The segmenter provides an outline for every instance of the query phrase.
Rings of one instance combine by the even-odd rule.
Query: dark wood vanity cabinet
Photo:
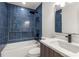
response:
[[[64,57],[58,53],[57,52],[53,50],[41,43],[40,44],[40,54],[41,52],[40,57]]]
[[[49,52],[48,49],[49,51],[48,47],[47,47],[42,44],[40,45],[41,49],[40,47],[41,51],[40,49],[41,57],[48,57],[49,56]]]

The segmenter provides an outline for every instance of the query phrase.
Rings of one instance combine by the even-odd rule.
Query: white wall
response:
[[[42,5],[42,36],[45,37],[52,37],[54,34],[55,30],[53,29],[55,29],[54,24],[55,20],[54,22],[55,15],[53,14],[55,14],[55,10],[54,5],[52,2],[44,2]]]

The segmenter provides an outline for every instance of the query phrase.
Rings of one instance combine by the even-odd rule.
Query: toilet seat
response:
[[[28,56],[31,57],[36,57],[40,56],[40,48],[38,47],[37,47],[30,49],[28,52]]]

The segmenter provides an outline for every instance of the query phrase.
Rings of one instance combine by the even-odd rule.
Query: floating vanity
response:
[[[66,41],[61,39],[55,38],[42,38],[44,39],[40,40],[40,46],[41,50],[40,54],[41,52],[41,57],[72,57],[79,56],[79,44],[75,43],[71,42],[73,43],[69,43]]]

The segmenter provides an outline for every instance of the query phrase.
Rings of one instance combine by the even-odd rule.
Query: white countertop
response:
[[[79,44],[73,43],[69,43],[66,41],[61,39],[55,38],[51,38],[43,37],[43,39],[39,41],[42,43],[53,50],[54,50],[63,56],[68,57],[79,57],[79,53],[72,53],[72,52],[62,48],[61,46],[61,48],[57,45],[53,45],[53,42],[52,45],[48,42],[55,41],[61,41],[61,40],[66,43],[69,44],[73,44],[78,46],[79,48]],[[78,50],[78,52],[79,52],[79,51]]]

